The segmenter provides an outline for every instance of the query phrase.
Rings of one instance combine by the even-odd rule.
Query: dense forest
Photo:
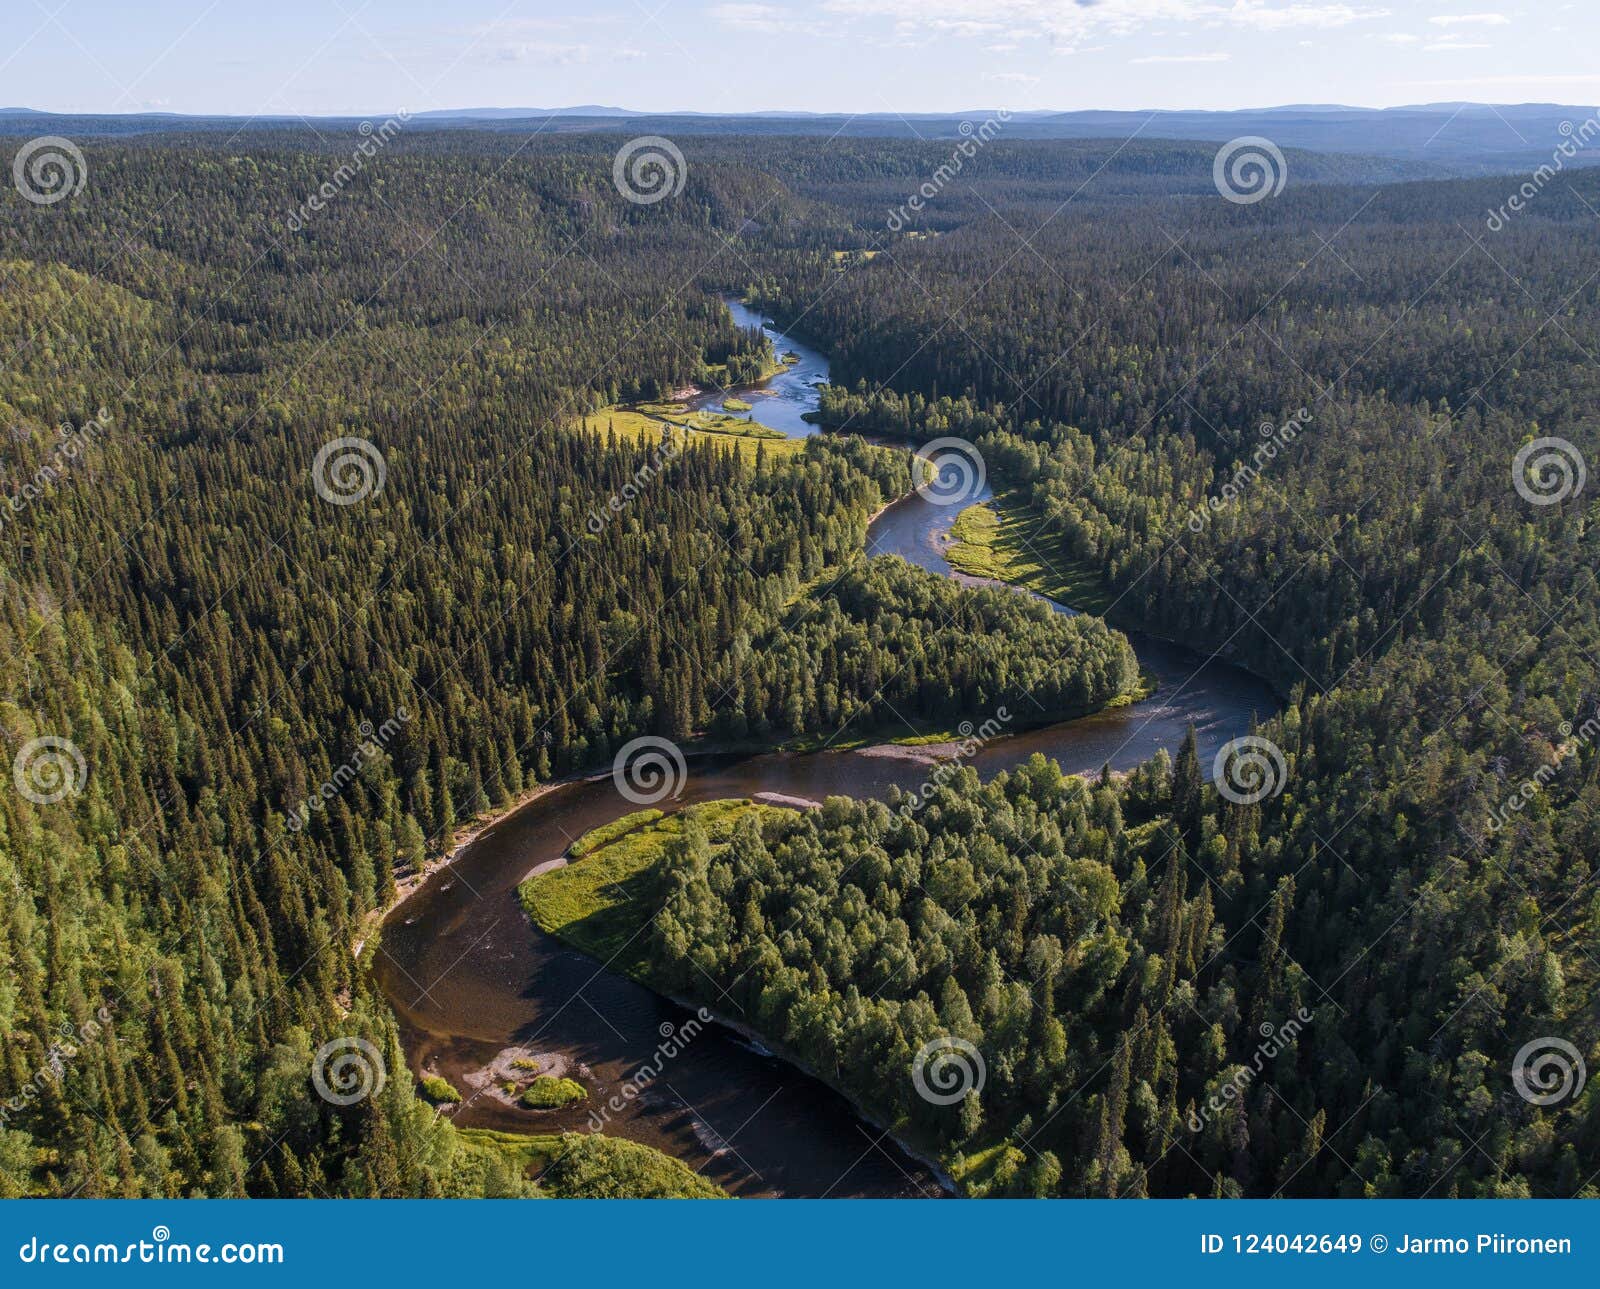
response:
[[[991,588],[968,590],[892,556],[855,562],[789,614],[775,631],[738,652],[751,677],[736,690],[744,697],[742,729],[727,732],[799,733],[813,728],[884,727],[899,717],[907,719],[970,716],[999,719],[1014,729],[1093,712],[1138,689],[1138,663],[1125,637],[1094,617],[1060,615],[1039,601]],[[789,679],[763,706],[764,674]],[[738,719],[741,708],[730,702],[725,726]]]
[[[1576,473],[1595,454],[1600,261],[1588,229],[1600,184],[1587,175],[1489,243],[1479,229],[1497,182],[1299,190],[1258,208],[1132,206],[1118,226],[1020,207],[946,235],[899,249],[904,278],[876,256],[816,300],[804,275],[767,293],[833,350],[844,383],[823,401],[830,422],[921,436],[970,435],[1033,526],[1032,547],[1097,567],[1114,600],[1113,617],[1209,645],[1295,694],[1292,711],[1266,730],[1291,763],[1286,790],[1244,814],[1209,795],[1216,833],[1186,828],[1190,884],[1204,881],[1228,951],[1195,984],[1231,994],[1239,1017],[1285,1022],[1303,997],[1318,1017],[1295,1058],[1252,1087],[1179,1167],[1149,1120],[1130,1128],[1115,1084],[1100,1089],[1133,1167],[1119,1184],[1107,1176],[1109,1137],[1057,1142],[1068,1193],[1104,1193],[1130,1183],[1154,1193],[1570,1194],[1591,1186],[1600,1115],[1592,1088],[1565,1105],[1532,1106],[1513,1089],[1515,1054],[1541,1036],[1561,1037],[1593,1063],[1599,793],[1593,731],[1600,700],[1594,503]],[[1155,1096],[1165,1124],[1201,1093],[1205,1063],[1181,1042],[1185,1072],[1163,1089],[1158,1066],[1126,1087]],[[1223,1025],[1227,1060],[1249,1063],[1259,1040],[1254,1024]],[[1130,988],[1117,1023],[1130,1028],[1146,1000]],[[1561,440],[1525,469],[1518,454],[1545,436]],[[1291,1183],[1278,1165],[1298,1148],[1310,1155]]]
[[[7,793],[0,813],[16,903],[6,910],[6,1098],[2,1184],[13,1193],[395,1193],[422,1184],[413,1103],[401,1081],[369,1108],[285,1107],[281,1070],[300,1068],[348,1009],[383,1043],[391,1024],[348,952],[366,916],[461,824],[551,777],[605,763],[617,744],[645,729],[677,739],[833,733],[854,716],[887,717],[875,677],[887,644],[917,636],[920,661],[893,696],[902,718],[949,717],[952,695],[1001,699],[1039,678],[1022,652],[1042,644],[1104,654],[1090,676],[1060,686],[1063,712],[1126,688],[1127,647],[1115,634],[1041,620],[1007,604],[920,634],[911,624],[950,598],[927,574],[894,574],[889,604],[869,612],[845,597],[868,588],[833,571],[858,557],[867,515],[911,486],[904,455],[825,438],[781,464],[696,445],[661,464],[660,445],[567,433],[575,414],[622,399],[656,397],[716,369],[757,367],[764,341],[734,328],[716,297],[670,290],[706,251],[705,212],[574,259],[563,248],[590,221],[600,173],[555,158],[529,165],[451,223],[436,184],[466,192],[492,175],[485,161],[408,158],[292,239],[282,230],[281,196],[314,184],[323,157],[158,148],[97,152],[95,193],[68,211],[7,206],[0,325],[11,360],[0,381],[16,497],[3,532],[7,731],[19,764],[37,739],[67,739],[83,761],[26,760],[34,778],[60,770],[80,792],[47,802]],[[375,447],[382,474],[353,505],[331,504],[319,493],[351,481],[316,465],[323,444],[356,435]],[[991,689],[956,646],[995,620],[1020,624],[1015,678]],[[57,1079],[63,1044],[108,1010],[109,1041],[70,1041],[74,1077]],[[740,205],[773,184],[745,172],[714,197]],[[608,501],[658,474],[642,496],[613,513]],[[1010,667],[1005,635],[984,656]],[[630,210],[607,186],[613,219]],[[878,655],[844,656],[875,639]]]
[[[1596,1093],[1537,1107],[1512,1090],[1512,1055],[1541,1034],[1593,1051],[1600,790],[1585,722],[1600,706],[1592,490],[1535,506],[1513,489],[1512,458],[1530,439],[1557,435],[1596,460],[1600,181],[1566,175],[1499,235],[1480,230],[1511,180],[1391,184],[1347,158],[1260,206],[1218,201],[1205,145],[995,144],[918,226],[890,235],[883,217],[949,148],[878,140],[696,140],[681,195],[649,207],[621,199],[604,141],[436,133],[394,141],[300,229],[289,221],[349,148],[263,133],[95,142],[85,190],[57,206],[0,201],[0,402],[8,496],[0,529],[5,750],[47,790],[0,794],[1,944],[0,1192],[26,1195],[522,1194],[501,1160],[415,1099],[388,1009],[350,952],[372,910],[464,824],[547,779],[600,766],[631,736],[764,742],[1005,705],[1043,718],[1100,707],[1136,679],[1117,631],[859,557],[867,516],[911,485],[905,455],[832,434],[771,460],[698,444],[662,466],[657,443],[568,432],[578,415],[756,368],[762,341],[733,326],[717,294],[746,293],[828,351],[837,383],[823,409],[836,426],[975,440],[1005,501],[1037,519],[1035,547],[1095,568],[1116,602],[1111,621],[1207,643],[1293,695],[1266,729],[1290,767],[1283,793],[1245,808],[1219,798],[1190,750],[1117,784],[1068,782],[1043,765],[988,786],[959,777],[916,819],[839,801],[782,836],[742,835],[715,872],[691,846],[677,862],[658,952],[663,973],[693,962],[862,1099],[973,1166],[974,1191],[1059,1194],[1565,1194],[1589,1187],[1600,1140]],[[970,1040],[991,1072],[983,1095],[942,1113],[911,1096],[907,1056],[936,1031]],[[348,1108],[309,1092],[313,1050],[363,1033],[398,1077]],[[1183,1122],[1302,1007],[1313,1014],[1293,1048],[1194,1134]],[[371,444],[361,498],[333,505],[318,490],[318,453],[335,438]],[[593,1146],[561,1155],[573,1193],[603,1193],[648,1166]],[[1269,464],[1240,477],[1265,437],[1302,425]],[[1532,780],[1540,789],[1508,825],[1490,827],[1504,799]],[[289,822],[322,783],[348,781],[302,828]],[[379,727],[386,755],[340,773]],[[43,739],[68,739],[76,753],[36,763]]]

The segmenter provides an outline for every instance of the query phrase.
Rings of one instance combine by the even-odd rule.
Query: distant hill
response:
[[[411,114],[413,120],[497,120],[560,117],[631,117],[645,114],[620,107],[593,105],[581,105],[568,107],[543,109],[537,108],[481,108],[441,109]]]
[[[1315,104],[1229,111],[1027,111],[1007,116],[1001,128],[1006,139],[1161,139],[1222,142],[1244,135],[1262,135],[1284,149],[1354,154],[1420,163],[1440,175],[1469,175],[1517,170],[1546,161],[1577,125],[1596,116],[1596,108],[1551,104],[1437,103],[1381,109]],[[410,117],[408,130],[468,129],[515,132],[535,125],[543,133],[630,131],[689,136],[736,134],[871,138],[956,138],[1002,113],[996,108],[945,114],[818,114],[769,110],[737,115],[640,112],[615,106],[581,105],[555,108],[463,108],[420,112]],[[311,125],[329,129],[387,117],[389,112],[329,118],[189,116],[172,114],[66,115],[11,108],[0,110],[0,136],[43,131],[82,136],[249,129],[304,131]],[[1568,165],[1600,164],[1600,145],[1577,152]]]
[[[1125,137],[1137,131],[1144,136],[1223,141],[1246,133],[1266,136],[1279,145],[1314,151],[1346,151],[1434,162],[1457,170],[1507,169],[1535,156],[1544,160],[1564,138],[1563,122],[1574,126],[1595,116],[1595,108],[1542,104],[1506,105],[1438,104],[1378,110],[1327,106],[1287,107],[1229,112],[1075,112],[1052,115],[1045,123],[1051,131],[1081,137]]]

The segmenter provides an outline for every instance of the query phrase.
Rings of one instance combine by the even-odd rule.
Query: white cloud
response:
[[[604,49],[588,44],[572,44],[538,41],[506,42],[481,51],[482,55],[499,62],[529,62],[562,66],[589,64],[600,53],[608,60],[619,59],[630,61],[646,57],[644,50],[622,47],[608,47]]]
[[[1390,16],[1388,9],[1344,4],[1293,4],[1274,6],[1261,3],[1257,0],[1238,0],[1235,4],[1223,11],[1221,17],[1232,24],[1264,31],[1273,31],[1307,27],[1322,29],[1340,28],[1356,23]]]
[[[1457,40],[1448,40],[1430,43],[1424,46],[1424,52],[1448,52],[1487,49],[1493,47],[1485,42],[1473,42]]]
[[[1021,34],[1041,35],[1070,46],[1090,36],[1132,34],[1153,24],[1196,24],[1208,27],[1232,27],[1265,32],[1305,29],[1332,29],[1391,16],[1388,8],[1336,0],[1307,3],[1297,0],[824,0],[825,11],[849,18],[889,18],[921,33],[993,38]]]
[[[1420,42],[1420,37],[1406,33],[1386,33],[1377,35],[1377,39],[1386,43],[1398,45],[1412,45]]]
[[[991,73],[984,78],[996,82],[1023,85],[1037,84],[1041,80],[1039,76],[1018,72]]]
[[[1220,52],[1213,53],[1182,55],[1155,55],[1139,57],[1131,60],[1132,64],[1174,64],[1217,63],[1229,61],[1231,55]]]
[[[780,33],[798,29],[787,10],[771,5],[756,3],[724,3],[711,6],[707,12],[717,22],[734,29],[767,33]]]
[[[1431,24],[1439,26],[1499,26],[1510,25],[1511,20],[1504,15],[1497,13],[1476,13],[1470,14],[1433,16],[1428,20]]]

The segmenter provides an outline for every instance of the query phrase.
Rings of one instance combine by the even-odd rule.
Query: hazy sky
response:
[[[596,103],[651,110],[935,111],[968,108],[1220,108],[1310,102],[1386,105],[1445,100],[1600,104],[1600,29],[1595,0],[1389,0],[791,0],[272,0],[10,0],[0,48],[0,104],[61,111],[355,114],[470,106],[555,106]]]

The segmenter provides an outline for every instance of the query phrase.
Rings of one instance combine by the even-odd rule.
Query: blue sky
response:
[[[938,111],[968,108],[1227,108],[1299,102],[1340,102],[1376,106],[1435,101],[1600,103],[1595,0],[1225,0],[582,0],[276,0],[144,0],[11,0],[0,48],[0,105],[66,111],[351,114],[473,106],[551,106],[598,103],[650,110]]]

